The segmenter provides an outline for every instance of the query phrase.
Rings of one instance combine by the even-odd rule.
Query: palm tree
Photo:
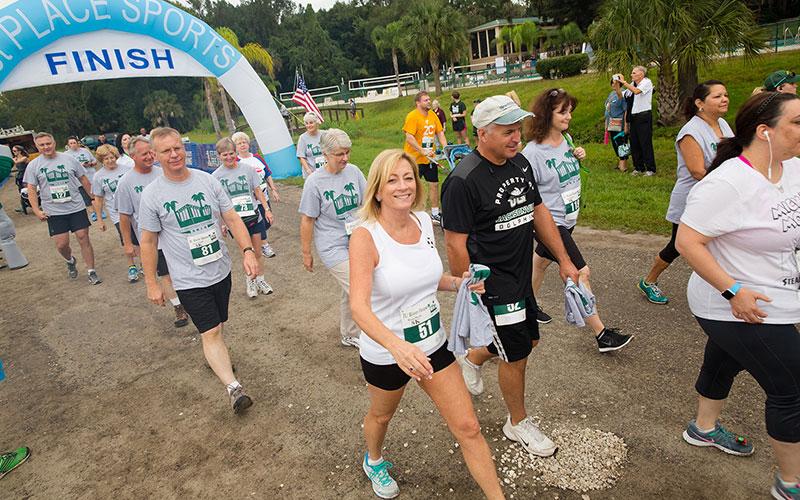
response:
[[[654,62],[658,69],[658,103],[659,121],[663,124],[678,123],[680,103],[697,81],[697,67],[710,67],[716,57],[723,53],[742,52],[746,58],[755,57],[764,46],[764,35],[747,6],[740,0],[654,0],[644,3],[633,0],[608,0],[602,10],[602,17],[591,27],[589,36],[595,51],[595,66],[602,70],[627,68],[634,64]],[[676,66],[679,81],[685,82],[680,89],[676,77]]]
[[[514,37],[513,28],[510,26],[505,26],[500,29],[498,34],[495,39],[499,56],[500,55],[510,55],[512,52],[512,43],[514,43]]]
[[[184,112],[182,107],[178,101],[176,96],[165,90],[158,90],[153,92],[145,97],[145,106],[143,112],[144,116],[149,118],[154,126],[160,123],[164,126],[171,126],[169,119],[170,117],[179,118],[183,116]]]
[[[241,183],[246,185],[247,183],[247,177],[244,175],[239,175],[241,176],[237,176],[237,178]]]
[[[325,199],[328,199],[332,201],[334,200],[334,191],[330,190],[328,190],[323,193]]]
[[[534,52],[537,41],[540,36],[539,30],[535,23],[527,20],[526,22],[515,27],[515,35],[519,38],[520,52],[522,44],[526,45],[530,53]]]
[[[177,201],[168,201],[163,204],[164,207],[168,215],[170,211],[175,212],[176,210]]]
[[[344,188],[352,197],[355,190],[355,188],[353,183],[352,182],[347,184],[344,187]]]
[[[201,209],[204,206],[202,202],[205,200],[204,193],[200,192],[197,193],[192,195],[191,198],[194,201],[198,202]]]
[[[243,55],[247,61],[254,65],[260,66],[265,69],[270,77],[274,79],[274,61],[271,55],[264,47],[257,43],[248,43],[241,47],[237,34],[231,29],[227,27],[218,27],[216,30],[219,35],[229,43]],[[221,138],[221,133],[217,116],[212,97],[212,91],[215,87],[219,94],[227,127],[232,135],[236,130],[236,125],[231,114],[230,107],[225,90],[214,78],[207,78],[204,83],[204,87],[206,96],[206,103],[218,138]]]
[[[399,76],[398,51],[401,47],[403,25],[399,20],[388,24],[384,27],[379,26],[374,29],[371,34],[371,38],[379,57],[382,57],[387,50],[391,51],[391,55],[399,97],[401,94],[401,86]]]
[[[469,46],[466,34],[466,24],[464,18],[459,12],[448,5],[445,0],[417,0],[402,19],[404,34],[401,44],[404,54],[411,60],[419,64],[430,63],[434,75],[435,93],[441,95],[440,63],[457,59]]]

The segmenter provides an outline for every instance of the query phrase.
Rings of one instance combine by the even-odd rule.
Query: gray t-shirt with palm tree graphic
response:
[[[113,223],[117,224],[119,221],[116,199],[116,193],[121,179],[132,167],[118,164],[113,170],[103,167],[100,171],[96,172],[92,186],[92,194],[103,198],[105,207]]]
[[[52,159],[41,155],[31,161],[25,171],[23,181],[28,184],[32,184],[38,187],[41,200],[41,209],[49,215],[68,215],[85,210],[85,205],[79,190],[81,186],[80,177],[87,175],[86,170],[71,156],[64,153],[57,152]]]
[[[356,165],[348,164],[339,174],[332,174],[325,168],[320,169],[306,179],[300,201],[299,212],[314,219],[314,242],[318,255],[328,269],[349,259],[349,236],[358,220],[357,209],[362,205],[367,181]]]
[[[182,182],[172,182],[162,175],[147,186],[142,194],[139,221],[140,230],[158,233],[159,245],[166,259],[175,290],[181,290],[209,287],[225,279],[231,271],[231,261],[226,245],[222,242],[220,226],[221,214],[234,208],[231,199],[218,180],[208,173],[191,168],[189,178]]]
[[[254,221],[260,220],[260,213],[258,210],[259,203],[254,194],[254,193],[260,186],[262,178],[253,167],[242,162],[238,162],[234,168],[229,168],[222,165],[212,173],[213,177],[219,180],[234,205],[234,209],[240,216],[244,220],[252,219]]]
[[[141,197],[145,187],[158,178],[162,176],[162,168],[153,166],[149,173],[141,173],[133,169],[127,172],[122,178],[119,183],[115,194],[116,202],[116,206],[118,214],[125,214],[131,217],[131,225],[138,238],[142,238],[138,225],[140,210]]]

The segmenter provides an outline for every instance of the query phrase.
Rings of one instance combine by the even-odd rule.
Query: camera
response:
[[[622,75],[620,74],[614,74],[612,77],[612,81],[620,81],[622,77]]]

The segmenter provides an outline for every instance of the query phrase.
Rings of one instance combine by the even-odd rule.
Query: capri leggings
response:
[[[708,337],[703,362],[695,387],[700,395],[713,400],[726,399],[735,377],[740,371],[745,370],[751,374],[766,393],[765,421],[769,436],[781,442],[800,443],[800,335],[794,325],[756,324],[711,320],[696,318]]]
[[[658,254],[660,259],[669,264],[671,264],[680,254],[677,250],[675,246],[676,237],[679,225],[672,223],[672,229],[671,238],[665,247]]]

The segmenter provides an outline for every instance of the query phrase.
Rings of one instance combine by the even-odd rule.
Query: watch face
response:
[[[721,294],[725,299],[730,300],[736,295],[729,290],[726,290],[721,293]]]

